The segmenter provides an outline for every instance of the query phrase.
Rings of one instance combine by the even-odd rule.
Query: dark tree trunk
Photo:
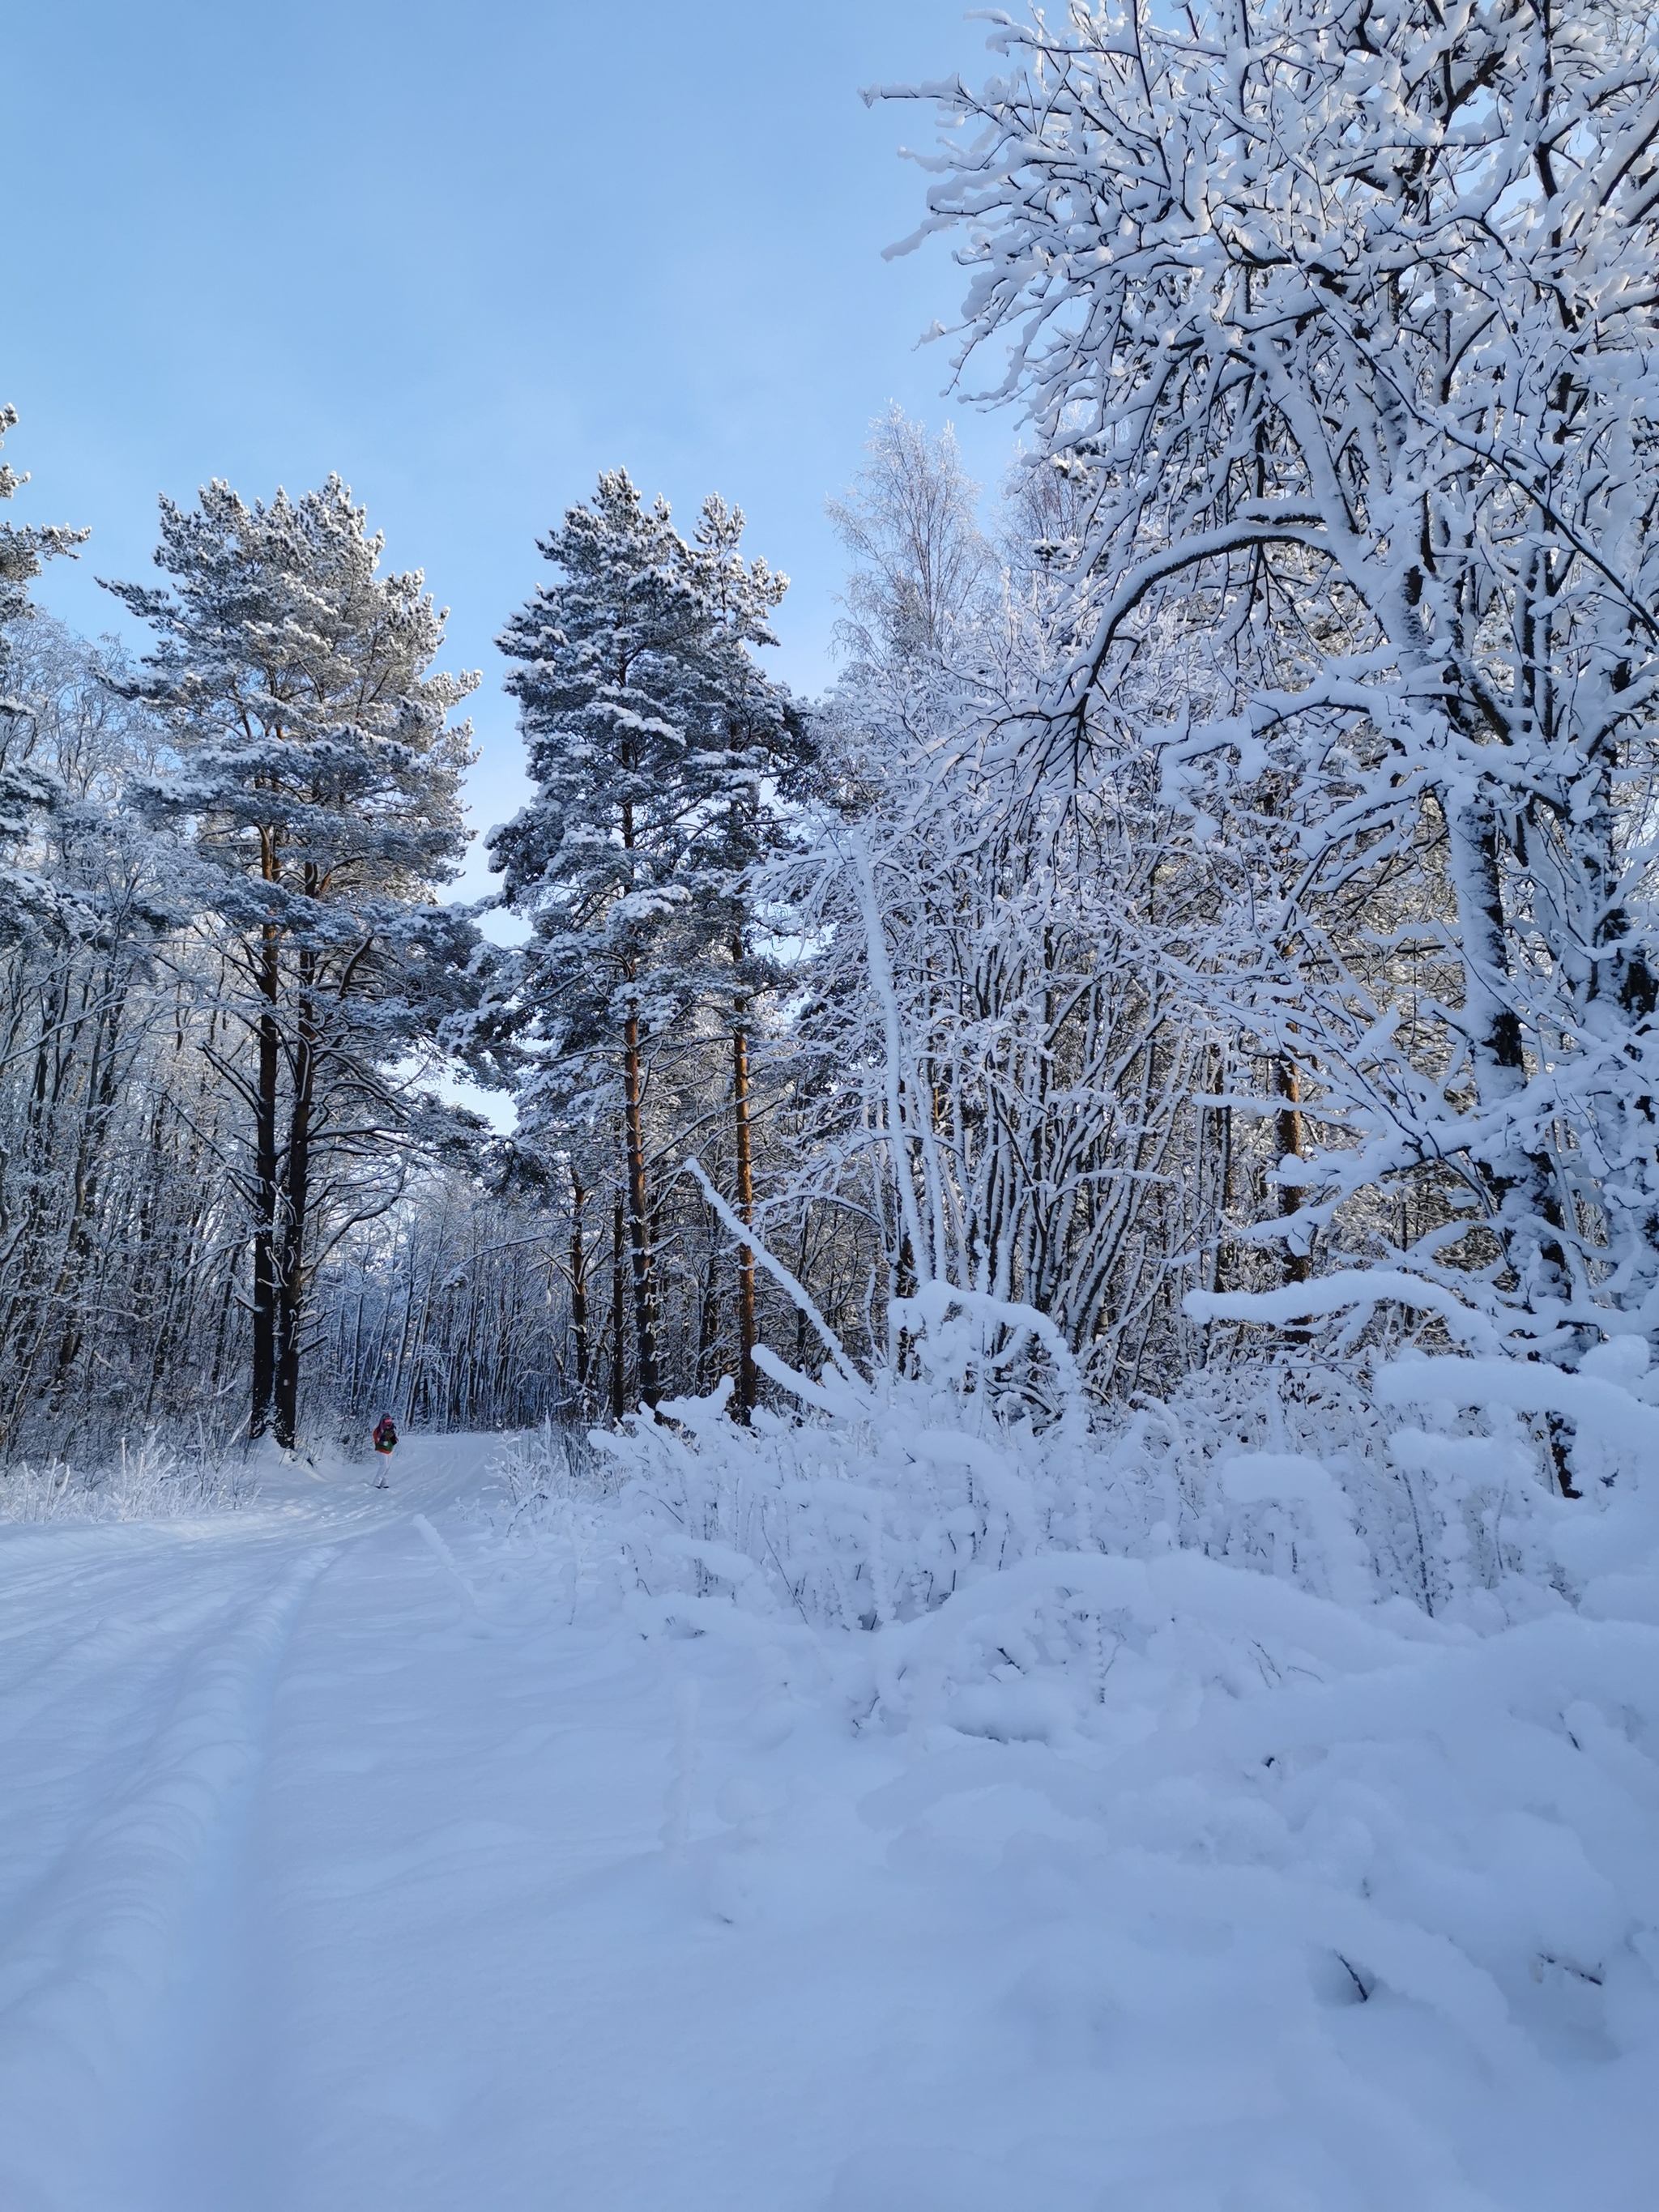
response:
[[[1296,1062],[1287,1056],[1274,1060],[1274,1091],[1282,1103],[1274,1120],[1279,1158],[1304,1157],[1304,1132],[1300,1104],[1299,1072]],[[1307,1283],[1312,1273],[1311,1252],[1287,1243],[1283,1262],[1283,1280],[1288,1285]],[[1279,1186],[1279,1212],[1286,1219],[1299,1211],[1303,1203],[1302,1187],[1281,1182]],[[1305,1344],[1310,1333],[1304,1319],[1298,1318],[1287,1326],[1283,1334],[1288,1344]]]
[[[642,1074],[637,1012],[630,1009],[625,1025],[625,1106],[629,1238],[640,1396],[653,1412],[661,1396],[655,1337],[654,1288],[651,1261],[648,1206],[642,1128]]]
[[[571,1316],[577,1397],[580,1407],[586,1412],[590,1369],[586,1267],[582,1231],[583,1211],[586,1196],[573,1168],[571,1174],[573,1209],[569,1252],[571,1289]]]
[[[258,1026],[258,1064],[254,1111],[254,1220],[252,1249],[251,1439],[263,1437],[270,1422],[275,1393],[277,1293],[276,1289],[277,1143],[279,1041],[276,1009],[278,988],[277,951],[274,932],[267,931],[260,957],[259,987],[266,1002]]]
[[[277,1261],[275,1397],[275,1433],[278,1445],[292,1450],[297,1439],[297,1415],[305,1283],[304,1255],[309,1200],[309,1179],[316,1074],[316,1038],[312,1006],[302,998],[300,1006],[287,1162],[285,1202]]]
[[[1304,1158],[1304,1134],[1300,1098],[1299,1071],[1295,1061],[1286,1056],[1274,1060],[1275,1092],[1282,1103],[1274,1120],[1279,1160],[1288,1157]],[[1310,1279],[1311,1261],[1310,1253],[1287,1248],[1284,1265],[1284,1280],[1288,1284],[1301,1284]],[[1301,1186],[1281,1182],[1279,1186],[1279,1209],[1282,1218],[1290,1218],[1300,1210],[1303,1200]]]
[[[612,1353],[611,1379],[611,1413],[614,1422],[621,1423],[626,1409],[625,1372],[626,1331],[625,1328],[624,1205],[620,1195],[615,1204],[613,1230],[612,1280]]]
[[[744,1008],[740,1007],[733,1036],[733,1067],[738,1210],[745,1228],[752,1228],[753,1199],[748,1044]],[[747,1424],[757,1403],[758,1373],[754,1358],[757,1334],[754,1252],[747,1243],[740,1247],[738,1254],[739,1353],[737,1384],[732,1409],[736,1418]]]

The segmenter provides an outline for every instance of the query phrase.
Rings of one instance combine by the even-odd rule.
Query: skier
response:
[[[383,1462],[389,1459],[398,1442],[397,1432],[390,1412],[383,1413],[373,1433],[373,1442],[375,1453]],[[384,1465],[382,1465],[374,1486],[384,1488],[387,1486]]]

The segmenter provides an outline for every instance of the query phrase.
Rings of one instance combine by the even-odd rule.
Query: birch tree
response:
[[[1085,467],[1093,486],[1076,572],[1102,586],[1090,633],[1038,702],[1027,750],[1056,760],[1172,607],[1235,659],[1231,696],[1166,728],[1165,783],[1208,836],[1243,817],[1274,850],[1234,994],[1243,1018],[1316,1092],[1314,1121],[1343,1137],[1279,1170],[1310,1194],[1303,1230],[1399,1179],[1436,1185],[1442,1204],[1389,1255],[1459,1334],[1569,1361],[1602,1334],[1659,1329],[1659,1118],[1654,1104],[1653,705],[1659,662],[1654,306],[1659,269],[1659,50],[1649,14],[1603,1],[1443,9],[1417,0],[1271,0],[1168,15],[1137,1],[996,31],[1010,70],[988,84],[902,88],[939,102],[949,126],[922,233],[958,231],[970,277],[958,362],[1000,360],[985,390],[1023,400],[1044,455]]]

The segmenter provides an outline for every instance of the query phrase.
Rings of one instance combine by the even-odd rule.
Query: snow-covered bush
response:
[[[597,1450],[595,1440],[581,1431],[546,1420],[535,1428],[509,1434],[489,1466],[507,1508],[507,1527],[509,1533],[522,1525],[533,1526],[562,1504],[578,1499],[589,1502],[610,1493],[616,1487],[615,1466]]]
[[[725,1393],[673,1403],[668,1425],[638,1419],[624,1434],[594,1437],[638,1510],[627,1524],[641,1577],[652,1589],[743,1587],[747,1605],[774,1604],[826,1625],[870,1629],[933,1612],[978,1575],[1051,1554],[1152,1558],[1179,1550],[1258,1571],[1347,1606],[1407,1601],[1433,1618],[1500,1620],[1548,1602],[1554,1566],[1544,1534],[1551,1512],[1536,1424],[1501,1401],[1443,1419],[1444,1436],[1401,1426],[1352,1373],[1310,1361],[1265,1360],[1187,1377],[1168,1396],[1103,1409],[1086,1401],[1063,1343],[1043,1316],[950,1287],[927,1285],[901,1309],[912,1374],[884,1370],[869,1382],[835,1361],[812,1382],[763,1352],[769,1373],[799,1400],[799,1414],[759,1412],[747,1431],[731,1422]],[[1042,1358],[1039,1388],[1030,1389],[1032,1344]],[[1027,1387],[1014,1390],[1006,1376],[1018,1364]]]
[[[255,1494],[254,1480],[240,1458],[191,1455],[152,1437],[131,1449],[123,1439],[118,1458],[108,1465],[77,1469],[66,1462],[21,1462],[0,1474],[0,1521],[43,1521],[51,1520],[129,1521],[181,1516],[237,1510],[249,1504]]]
[[[1088,1882],[1107,1950],[1162,1929],[1176,1977],[1216,1975],[1215,2004],[1304,2033],[1339,2075],[1361,2060],[1330,2022],[1373,1997],[1433,2019],[1508,2095],[1537,2083],[1539,2058],[1613,2057],[1659,2039],[1659,1878],[1650,1842],[1659,1778],[1659,1511],[1645,1473],[1659,1461],[1659,1415],[1638,1371],[1554,1378],[1562,1414],[1577,1423],[1583,1498],[1552,1493],[1534,1376],[1509,1361],[1396,1362],[1372,1389],[1309,1367],[1212,1377],[1095,1426],[1066,1389],[1046,1419],[1000,1400],[987,1342],[1006,1346],[1021,1322],[936,1291],[906,1311],[918,1371],[867,1382],[837,1367],[791,1382],[804,1413],[735,1425],[718,1395],[599,1441],[623,1479],[610,1524],[635,1586],[624,1600],[647,1632],[720,1637],[751,1649],[777,1687],[756,1723],[763,1738],[825,1698],[853,1733],[903,1739],[910,1764],[869,1817],[968,1820],[968,1805],[1017,1784],[1072,1841],[1039,1846]]]

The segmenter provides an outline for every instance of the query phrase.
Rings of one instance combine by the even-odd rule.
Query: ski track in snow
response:
[[[1034,1745],[887,1740],[848,1730],[806,1633],[784,1627],[678,1640],[605,1607],[578,1620],[574,1573],[492,1549],[458,1505],[483,1489],[489,1439],[415,1440],[400,1449],[391,1492],[295,1474],[246,1514],[186,1524],[35,1527],[0,1531],[0,1734],[9,1809],[0,1887],[0,2208],[9,2212],[1540,2212],[1570,2203],[1644,2212],[1650,2167],[1629,2157],[1641,2088],[1613,2064],[1534,2072],[1499,2097],[1490,2063],[1421,2006],[1330,2002],[1313,2031],[1303,1962],[1270,1876],[1221,1880],[1120,1855],[1109,1878],[1091,1822]]]

